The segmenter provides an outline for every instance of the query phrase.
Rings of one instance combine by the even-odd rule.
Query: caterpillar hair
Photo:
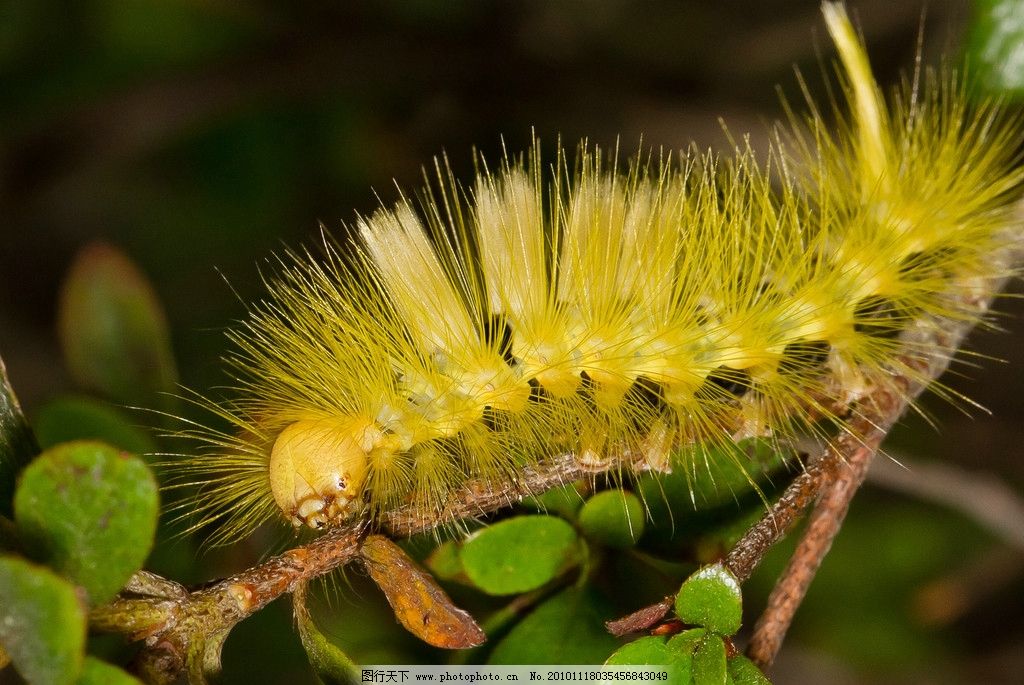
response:
[[[603,151],[583,144],[574,160],[561,150],[550,169],[542,164],[539,145],[490,167],[482,160],[472,185],[460,186],[442,162],[422,201],[403,200],[357,221],[351,239],[329,243],[320,258],[304,253],[284,256],[266,298],[231,335],[237,398],[227,403],[201,402],[232,426],[231,431],[189,430],[204,446],[199,455],[175,461],[173,487],[191,487],[197,494],[183,505],[197,527],[218,523],[213,542],[231,542],[269,519],[320,530],[362,516],[373,522],[398,507],[411,507],[429,517],[442,511],[453,492],[469,483],[518,479],[526,468],[567,453],[593,472],[614,474],[699,468],[700,455],[757,435],[780,441],[811,433],[828,437],[846,429],[850,404],[897,373],[914,376],[913,355],[928,352],[896,338],[913,322],[931,316],[970,321],[979,315],[955,304],[982,279],[1001,275],[988,257],[1017,230],[1013,212],[1023,177],[1016,163],[1022,126],[993,103],[970,102],[962,77],[948,71],[926,71],[885,99],[871,74],[865,50],[841,5],[825,4],[825,20],[839,54],[843,105],[829,122],[816,108],[778,134],[770,152],[760,160],[746,144],[727,154],[640,155],[623,170]]]

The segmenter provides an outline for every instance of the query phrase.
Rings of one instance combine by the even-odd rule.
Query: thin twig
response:
[[[351,561],[358,554],[364,530],[362,524],[333,529],[306,546],[296,548],[245,571],[206,588],[182,595],[165,591],[169,587],[151,574],[129,586],[142,594],[128,593],[109,605],[94,610],[89,619],[94,629],[127,633],[132,639],[145,639],[145,646],[137,660],[137,668],[150,682],[167,683],[176,681],[182,671],[187,669],[191,682],[204,682],[205,674],[219,672],[221,645],[234,625],[283,594],[294,591],[299,584],[325,574]],[[147,588],[159,588],[153,595]]]
[[[794,479],[766,514],[746,532],[730,551],[724,560],[726,566],[741,583],[748,579],[766,553],[789,532],[809,505],[815,500],[824,485],[828,483],[838,461],[833,452],[816,460]],[[606,627],[609,632],[618,637],[649,630],[661,622],[673,606],[674,597],[668,597],[621,618],[606,622]]]
[[[860,445],[846,461],[846,466],[832,483],[828,484],[812,512],[808,526],[789,564],[770,594],[767,607],[755,626],[753,636],[747,651],[750,658],[763,670],[772,664],[793,618],[842,524],[853,496],[863,481],[865,473],[879,445],[875,444]]]
[[[815,500],[824,485],[830,482],[840,459],[830,451],[827,455],[814,461],[790,483],[779,499],[763,517],[749,529],[727,554],[724,563],[740,582],[747,580],[766,553],[789,532],[809,505]]]

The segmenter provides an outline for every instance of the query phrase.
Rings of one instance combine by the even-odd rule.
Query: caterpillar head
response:
[[[355,418],[301,420],[291,424],[282,431],[273,445],[269,466],[270,484],[274,500],[295,527],[306,525],[317,530],[344,521],[362,508],[362,492],[367,473],[368,453],[373,446],[366,443],[371,422]]]

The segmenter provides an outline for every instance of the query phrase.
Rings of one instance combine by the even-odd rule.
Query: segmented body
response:
[[[795,434],[843,427],[839,409],[898,367],[896,334],[920,315],[973,316],[951,308],[949,294],[991,274],[986,258],[1011,220],[1009,207],[1021,180],[1011,161],[1017,128],[988,107],[969,107],[954,80],[936,77],[902,91],[887,110],[845,16],[828,18],[847,71],[851,113],[831,135],[818,115],[761,164],[744,148],[730,157],[685,153],[669,161],[635,162],[622,174],[597,151],[584,149],[571,167],[563,157],[546,173],[537,147],[523,160],[508,160],[463,192],[445,174],[419,209],[406,201],[358,222],[358,238],[329,248],[323,260],[304,255],[285,264],[268,300],[234,336],[240,351],[234,360],[245,399],[216,409],[240,428],[238,434],[206,436],[218,449],[184,470],[209,488],[203,521],[228,513],[236,533],[280,511],[295,524],[322,528],[369,509],[370,516],[405,504],[438,511],[450,493],[471,478],[513,479],[523,466],[568,451],[593,469],[644,468],[660,471],[694,466],[680,463],[681,445],[722,445],[750,436]]]

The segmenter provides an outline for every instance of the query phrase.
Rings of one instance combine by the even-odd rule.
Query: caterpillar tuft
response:
[[[196,497],[182,505],[198,527],[218,523],[214,542],[230,542],[270,519],[319,530],[362,516],[372,521],[399,507],[411,507],[427,516],[443,511],[452,493],[469,482],[518,479],[523,469],[567,453],[592,472],[622,473],[700,468],[694,449],[724,448],[754,436],[782,442],[810,433],[826,438],[846,429],[850,404],[897,373],[914,377],[913,344],[896,339],[913,322],[940,317],[971,321],[979,315],[955,303],[981,279],[1013,275],[987,257],[1017,234],[1013,209],[1023,181],[1017,158],[1023,128],[995,104],[970,102],[960,75],[930,70],[886,99],[875,82],[863,47],[841,4],[825,4],[822,12],[840,58],[842,90],[849,110],[830,125],[816,109],[780,133],[770,151],[760,160],[745,143],[726,155],[690,150],[674,155],[640,154],[621,170],[616,155],[583,144],[574,158],[560,148],[555,164],[545,168],[539,144],[492,167],[482,160],[474,183],[461,187],[442,162],[419,203],[406,199],[357,221],[352,239],[326,243],[322,255],[287,254],[266,298],[231,335],[238,400],[201,403],[233,426],[232,433],[197,428],[186,433],[206,445],[201,455],[171,463],[177,488],[196,488]]]

